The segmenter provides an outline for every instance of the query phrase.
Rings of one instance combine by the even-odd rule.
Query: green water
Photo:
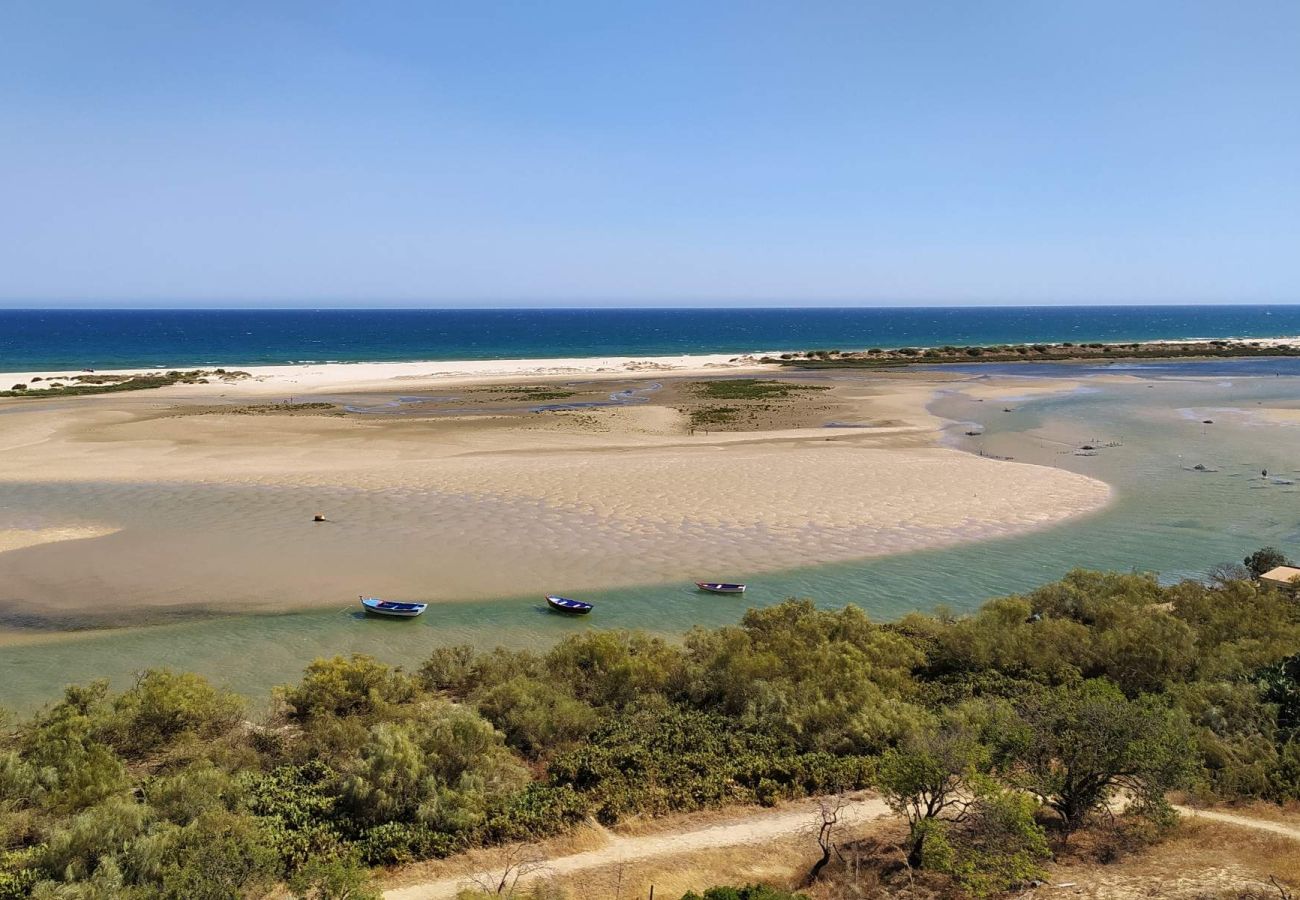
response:
[[[229,617],[131,630],[84,634],[0,649],[0,704],[25,709],[51,698],[66,683],[104,676],[123,684],[135,670],[162,665],[198,671],[257,699],[272,685],[293,680],[312,657],[365,651],[392,663],[414,666],[438,645],[543,647],[564,635],[586,628],[636,627],[670,635],[736,621],[746,607],[770,604],[789,596],[808,596],[827,606],[857,603],[881,620],[941,605],[964,611],[990,597],[1031,588],[1076,567],[1158,571],[1167,580],[1201,575],[1214,562],[1237,560],[1263,543],[1300,551],[1300,486],[1279,482],[1300,477],[1300,426],[1273,425],[1256,414],[1266,406],[1300,406],[1300,379],[1218,375],[1207,378],[1161,377],[1134,384],[1091,383],[1084,391],[1029,400],[975,402],[958,394],[939,397],[932,409],[954,421],[951,443],[969,450],[1061,467],[1102,479],[1114,487],[1115,500],[1101,512],[1024,536],[844,564],[817,566],[761,576],[743,598],[700,595],[687,582],[583,596],[599,605],[591,618],[574,620],[548,613],[536,597],[440,605],[413,622],[362,617],[353,607],[276,616]],[[1107,445],[1094,456],[1074,455],[1083,444]],[[979,423],[984,436],[966,438],[967,422]],[[1074,378],[1079,370],[1063,366],[1060,373]],[[1197,463],[1218,471],[1192,471]],[[1199,371],[1190,363],[1179,371]]]

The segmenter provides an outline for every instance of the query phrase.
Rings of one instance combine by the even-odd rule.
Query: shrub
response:
[[[1045,834],[1034,818],[1036,803],[1027,795],[1003,790],[987,779],[974,782],[972,800],[959,821],[928,819],[920,827],[925,838],[922,862],[924,867],[950,875],[972,896],[980,898],[1003,892],[1046,875],[1040,864],[1050,856]]]
[[[713,887],[708,889],[701,895],[692,891],[682,896],[681,900],[809,900],[807,895],[793,893],[761,885],[751,885],[743,887]]]
[[[167,745],[184,735],[211,738],[238,724],[244,712],[244,702],[234,694],[216,689],[204,677],[191,673],[175,673],[163,669],[146,671],[133,687],[116,698],[112,706],[114,720],[109,730],[109,741],[127,758],[138,758]]]
[[[282,696],[296,718],[305,719],[322,716],[367,716],[391,706],[412,700],[415,688],[410,679],[367,655],[355,654],[349,658],[318,659],[308,666],[305,676],[298,685],[282,689]]]

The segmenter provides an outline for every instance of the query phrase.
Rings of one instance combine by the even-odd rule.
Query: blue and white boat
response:
[[[547,595],[545,598],[548,605],[552,610],[563,613],[575,615],[584,615],[590,613],[594,608],[592,604],[557,596]]]
[[[746,584],[740,583],[696,582],[695,584],[699,590],[713,593],[726,594],[737,594],[744,593],[746,589]]]
[[[363,597],[359,600],[366,611],[372,613],[385,616],[406,618],[418,616],[425,612],[427,603],[407,603],[387,601],[376,598],[369,598]]]

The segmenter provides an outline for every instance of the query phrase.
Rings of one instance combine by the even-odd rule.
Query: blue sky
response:
[[[1078,302],[1300,302],[1300,3],[1177,0],[973,2],[463,2],[151,2],[8,0],[0,5],[0,303],[444,305],[1073,303]]]

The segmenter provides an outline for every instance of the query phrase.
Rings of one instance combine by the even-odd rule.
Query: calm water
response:
[[[668,355],[703,353],[1061,341],[1122,341],[1173,338],[1275,337],[1300,335],[1300,306],[955,308],[550,310],[0,310],[0,372],[49,369],[284,364],[299,362],[537,358],[580,356]]]
[[[856,602],[883,620],[943,604],[963,611],[990,597],[1031,588],[1078,566],[1120,570],[1155,570],[1167,579],[1201,575],[1214,562],[1236,560],[1264,543],[1295,549],[1300,545],[1300,486],[1286,482],[1300,481],[1300,427],[1271,424],[1257,412],[1262,406],[1300,407],[1300,360],[1277,360],[1278,375],[1259,376],[1255,360],[1141,365],[1124,369],[1138,380],[1118,385],[1096,377],[1073,393],[1032,400],[974,402],[954,394],[938,398],[933,408],[954,422],[951,441],[965,449],[1064,467],[1098,477],[1115,486],[1116,501],[1099,513],[1023,537],[762,576],[742,599],[699,595],[685,582],[591,596],[600,606],[588,621],[549,615],[532,596],[438,606],[419,620],[391,622],[361,618],[352,608],[278,616],[239,617],[84,636],[0,649],[0,705],[29,706],[48,698],[64,682],[108,675],[121,680],[137,669],[156,664],[197,670],[259,698],[270,685],[293,680],[312,657],[359,651],[414,666],[437,645],[465,642],[482,646],[538,646],[584,628],[635,627],[676,635],[692,627],[734,622],[746,606],[770,604],[788,596],[808,596],[827,606]],[[1080,366],[1048,365],[1034,370],[1073,378],[1091,373]],[[1084,444],[1103,447],[1095,456],[1075,456]],[[978,423],[985,435],[967,439],[968,423]],[[1001,371],[1022,374],[1025,367],[1004,367]],[[1108,366],[1096,376],[1117,374]]]

